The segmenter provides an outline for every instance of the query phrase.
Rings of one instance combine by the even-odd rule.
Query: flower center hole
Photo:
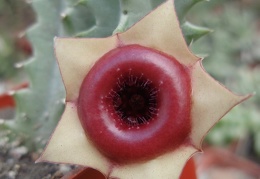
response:
[[[158,88],[156,88],[152,81],[143,77],[143,75],[138,76],[130,75],[124,75],[126,76],[121,75],[121,76],[117,81],[115,88],[110,92],[110,96],[113,102],[113,106],[115,111],[123,122],[131,127],[139,126],[144,124],[148,124],[157,114],[158,110]]]

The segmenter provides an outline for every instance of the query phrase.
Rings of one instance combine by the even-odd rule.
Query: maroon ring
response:
[[[172,150],[184,143],[188,136],[191,130],[191,121],[190,117],[191,109],[191,84],[189,71],[187,67],[181,64],[174,58],[156,50],[137,45],[129,45],[127,46],[119,47],[110,51],[98,60],[89,72],[82,83],[78,100],[78,114],[82,125],[85,131],[99,151],[112,161],[118,163],[128,163],[150,159]],[[113,105],[113,98],[109,99],[108,97],[111,92],[118,90],[118,81],[122,76],[126,76],[129,74],[137,78],[147,79],[152,82],[152,87],[157,90],[156,99],[156,113],[143,124],[132,126],[124,122]]]

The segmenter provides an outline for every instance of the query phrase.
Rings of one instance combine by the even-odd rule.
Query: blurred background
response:
[[[190,46],[193,52],[205,58],[203,62],[206,69],[213,77],[238,94],[255,93],[251,99],[236,107],[221,120],[209,133],[204,144],[204,154],[200,154],[194,157],[196,162],[197,174],[199,178],[242,178],[260,178],[260,59],[260,0],[211,0],[207,2],[201,2],[195,5],[187,14],[186,19],[193,23],[212,29],[212,32],[193,42]],[[10,125],[0,127],[0,178],[59,178],[65,173],[71,170],[74,166],[48,164],[34,164],[33,162],[38,156],[55,126],[52,122],[47,132],[38,135],[48,137],[32,139],[41,142],[42,145],[36,147],[24,141],[30,137],[16,133],[16,131],[25,131],[26,127],[22,124],[18,127],[13,127],[12,119],[17,118],[21,115],[25,120],[31,118],[25,114],[20,94],[29,86],[34,87],[40,82],[44,82],[45,78],[36,77],[31,80],[32,76],[37,76],[37,70],[33,71],[29,68],[23,68],[33,54],[41,53],[33,48],[37,45],[33,36],[41,36],[45,39],[45,33],[54,30],[47,27],[37,34],[30,33],[29,38],[25,34],[27,29],[32,27],[40,15],[36,15],[29,0],[0,0],[0,124],[9,121]],[[36,124],[30,124],[34,131],[38,129],[36,125],[41,125],[48,116],[48,113],[39,111],[33,108],[34,112],[44,119]],[[68,36],[72,35],[70,26],[76,28],[80,31],[82,27],[69,22],[62,34]],[[42,70],[48,71],[55,63],[48,62],[47,64],[38,64]],[[53,48],[51,43],[54,36],[50,35],[48,46],[51,52]],[[56,102],[64,97],[64,90],[62,87],[59,97]],[[50,119],[54,118],[58,121],[60,113],[51,115]],[[13,97],[12,94],[18,89],[23,91]],[[74,18],[83,14],[72,13]],[[53,18],[45,11],[47,18]],[[34,6],[37,11],[41,10],[38,6]],[[33,98],[37,98],[37,89]],[[37,102],[30,105],[38,106]],[[52,104],[48,100],[45,104]],[[64,18],[67,23],[70,19]],[[65,12],[71,13],[67,8]],[[43,41],[42,47],[46,46]],[[59,78],[56,83],[60,84]],[[80,7],[77,12],[81,12]],[[42,56],[43,61],[45,51]],[[91,23],[90,19],[87,23]],[[62,111],[63,107],[58,111]]]
[[[21,81],[26,80],[23,70],[19,69],[19,63],[25,61],[31,55],[32,51],[30,44],[24,36],[25,31],[28,27],[34,23],[35,19],[35,15],[32,9],[29,4],[24,1],[15,1],[1,0],[0,3],[0,93],[2,94],[9,90],[11,86],[19,84]]]

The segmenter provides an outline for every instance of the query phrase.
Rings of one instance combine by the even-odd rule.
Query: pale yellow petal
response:
[[[64,38],[55,38],[55,51],[66,90],[67,96],[67,100],[70,101],[77,99],[79,92],[81,84],[86,75],[96,61],[106,53],[117,46],[117,36],[99,39],[94,38],[90,39]]]
[[[196,151],[197,150],[190,146],[182,146],[172,152],[168,153],[167,153],[155,159],[142,163],[136,163],[128,165],[115,167],[112,171],[111,176],[112,177],[123,179],[175,179],[179,178],[180,175],[186,162]]]
[[[192,81],[192,101],[193,99],[192,108],[192,115],[191,113],[192,121],[192,127],[191,138],[195,146],[200,149],[202,141],[206,134],[214,124],[216,124],[220,118],[221,118],[232,108],[236,105],[251,96],[250,95],[244,96],[239,96],[234,94],[216,81],[212,77],[208,75],[202,67],[201,62],[197,62],[197,64],[193,67],[191,75]]]
[[[47,146],[45,150],[42,155],[36,162],[48,161],[58,163],[68,163],[81,165],[88,166],[92,168],[97,169],[105,174],[109,173],[109,163],[97,150],[93,145],[90,140],[85,134],[77,115],[77,107],[72,103],[67,103],[65,111]]]
[[[128,30],[124,33],[118,35],[123,44],[137,44],[148,47],[153,48],[166,53],[174,57],[182,63],[186,65],[190,65],[199,60],[199,58],[193,55],[189,50],[183,37],[176,14],[174,7],[174,0],[169,0],[157,8]]]

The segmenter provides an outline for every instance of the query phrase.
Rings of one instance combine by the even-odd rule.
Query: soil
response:
[[[75,167],[75,166],[61,164],[39,163],[38,163],[33,162],[38,158],[39,154],[35,153],[29,153],[27,148],[23,146],[16,145],[15,142],[11,143],[11,144],[1,141],[0,146],[0,178],[3,179],[57,179],[61,178]]]

